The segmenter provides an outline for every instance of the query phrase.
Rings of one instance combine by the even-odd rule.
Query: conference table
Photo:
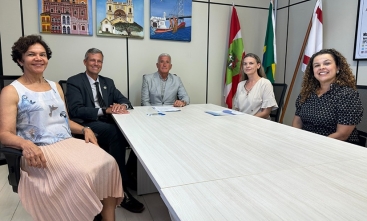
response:
[[[214,116],[204,111],[221,111],[226,108],[211,104],[191,104],[175,112],[165,112],[165,115],[151,115],[156,111],[151,107],[136,107],[127,114],[113,116],[166,205],[173,220],[367,220],[367,149],[347,143],[246,114],[240,115]]]

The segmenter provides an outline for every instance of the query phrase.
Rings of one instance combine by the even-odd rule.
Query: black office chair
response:
[[[362,121],[356,127],[358,131],[360,141],[360,145],[366,147],[367,142],[367,86],[365,86],[357,85],[357,90],[359,93],[360,98],[364,109],[364,113],[362,119]]]
[[[13,76],[5,75],[1,75],[0,78],[0,89],[4,88],[3,87],[8,85],[12,82],[20,77],[21,76],[14,75],[16,76],[12,75]],[[4,165],[7,164],[6,159],[3,153],[0,152],[0,165]]]
[[[271,112],[270,116],[272,121],[279,122],[279,118],[281,113],[281,108],[282,110],[285,95],[287,87],[287,84],[279,83],[273,83],[273,88],[276,101],[278,105],[278,109],[275,110]]]
[[[66,107],[68,107],[66,96],[67,90],[67,81],[65,80],[61,80],[60,79],[59,84],[62,88],[64,94],[64,98]],[[77,123],[82,125],[83,123],[85,121],[79,118],[73,118],[70,120],[72,120]],[[84,137],[79,135],[76,135],[76,138],[84,139]]]
[[[20,150],[8,147],[2,147],[1,146],[0,151],[4,155],[8,165],[8,169],[9,173],[8,178],[9,184],[12,186],[13,192],[17,193],[18,191],[18,185],[20,178],[20,172],[21,162],[22,150]]]
[[[1,152],[0,154],[0,166],[3,165],[7,164],[5,157]]]
[[[8,169],[9,173],[8,178],[9,184],[12,186],[13,192],[17,193],[18,189],[18,185],[20,177],[20,161],[22,154],[22,150],[14,149],[15,148],[6,147],[1,145],[0,149],[0,153],[5,156],[5,160],[8,165]],[[12,82],[20,77],[21,76],[0,76],[0,85],[1,89],[5,86],[9,85]]]
[[[67,81],[65,80],[61,80],[58,82],[62,89],[64,94],[64,96],[66,107],[67,105],[66,97],[67,87]]]

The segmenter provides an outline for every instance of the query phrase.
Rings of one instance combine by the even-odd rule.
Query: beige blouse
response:
[[[268,79],[262,78],[258,80],[251,90],[248,93],[245,89],[245,85],[246,81],[241,81],[238,85],[235,97],[234,105],[235,109],[237,109],[242,112],[253,115],[257,113],[262,109],[269,108],[267,107],[272,107],[272,110],[276,110],[278,107],[275,98],[272,84]]]

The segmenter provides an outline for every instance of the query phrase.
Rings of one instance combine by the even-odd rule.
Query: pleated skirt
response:
[[[47,168],[37,168],[28,166],[25,160],[22,159],[21,177],[18,189],[21,202],[26,211],[31,215],[34,220],[45,221],[67,220],[74,221],[91,221],[102,209],[102,205],[101,200],[108,197],[112,197],[117,198],[116,202],[116,206],[120,204],[123,198],[122,182],[120,172],[117,164],[113,157],[97,146],[79,139],[70,138],[51,145],[40,147],[44,154],[47,161]]]

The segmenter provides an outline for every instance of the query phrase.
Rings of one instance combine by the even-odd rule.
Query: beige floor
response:
[[[31,221],[31,218],[24,209],[20,203],[18,195],[12,191],[11,187],[8,183],[7,177],[8,175],[7,165],[2,165],[4,166],[0,166],[0,221]],[[158,193],[144,195],[142,196],[136,196],[136,192],[135,194],[136,198],[145,205],[145,209],[143,213],[137,214],[129,212],[122,208],[118,207],[116,210],[116,221],[152,221],[150,220],[159,221],[166,221],[170,220],[169,214],[167,208],[160,197]]]

